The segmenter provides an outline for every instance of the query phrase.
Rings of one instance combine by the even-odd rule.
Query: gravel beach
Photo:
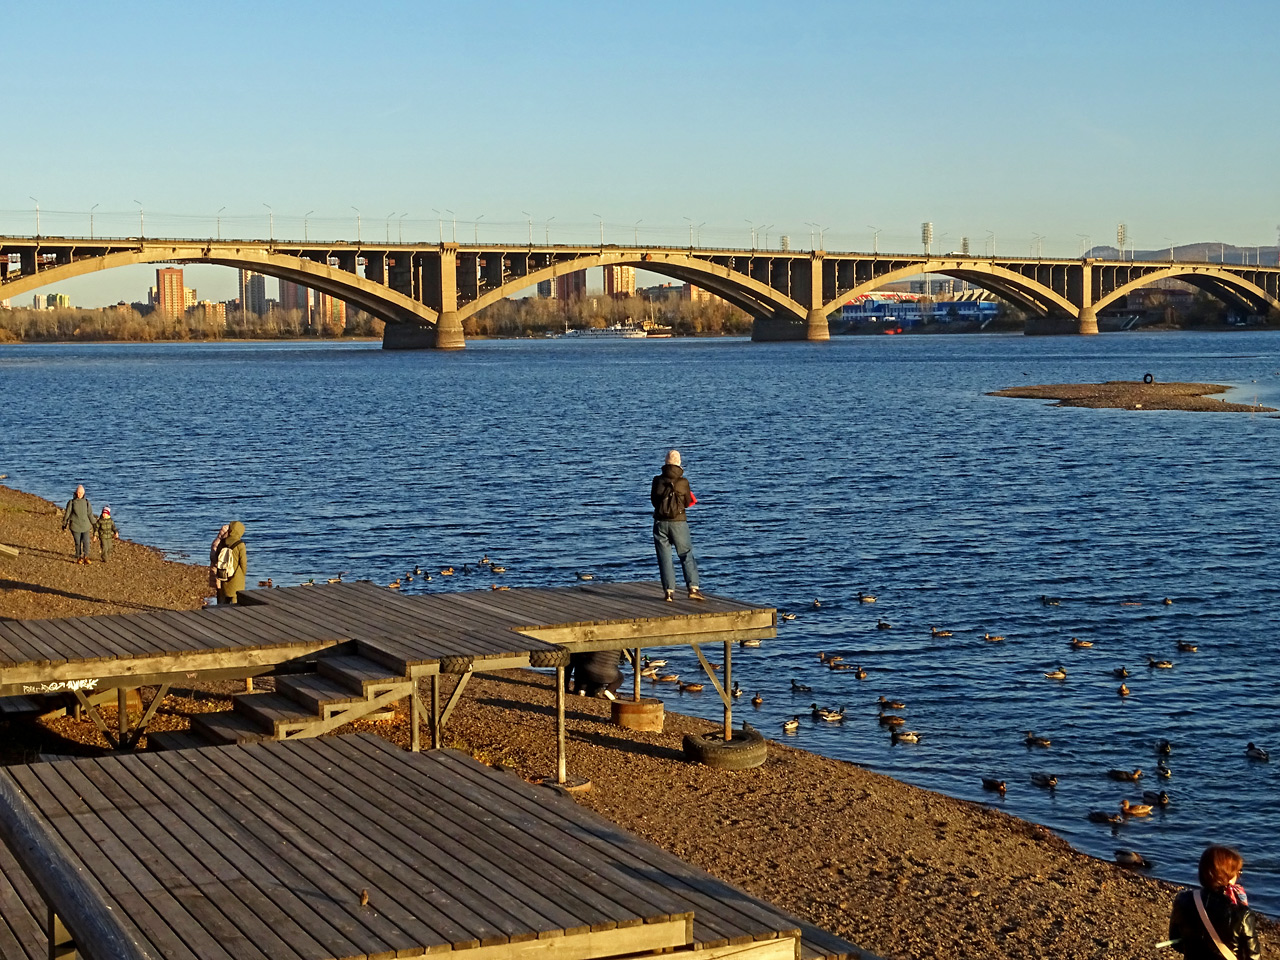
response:
[[[680,750],[683,733],[711,731],[708,721],[668,713],[663,733],[626,731],[610,723],[607,701],[569,698],[569,771],[593,782],[578,801],[672,852],[886,958],[1114,958],[1171,956],[1153,946],[1164,938],[1174,887],[1077,852],[1048,830],[974,803],[951,799],[848,764],[775,743],[763,768],[732,773],[689,764]],[[20,558],[0,560],[0,617],[23,618],[198,607],[208,591],[205,568],[167,561],[147,547],[122,542],[110,564],[79,568],[71,562],[70,535],[61,534],[59,509],[35,497],[0,488],[0,542],[20,547]],[[555,758],[553,678],[543,671],[509,671],[473,678],[445,733],[445,744],[532,777],[552,772]],[[0,723],[0,762],[21,762],[42,754],[89,754],[107,748],[91,722],[63,718]],[[193,713],[226,708],[242,682],[170,692],[152,729],[185,729]],[[391,720],[350,725],[407,746],[410,734],[406,703]],[[271,680],[259,680],[255,689],[271,689]],[[114,709],[106,707],[102,715],[112,725]]]
[[[1141,410],[1173,410],[1211,412],[1243,412],[1266,413],[1276,412],[1275,408],[1252,404],[1229,403],[1211,396],[1231,389],[1228,385],[1182,382],[1109,381],[1095,384],[1082,383],[1020,386],[990,392],[988,396],[1057,400],[1054,406]]]

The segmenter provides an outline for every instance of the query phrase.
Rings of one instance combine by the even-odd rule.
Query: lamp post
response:
[[[701,227],[706,225],[706,221],[698,223],[695,227],[695,238],[697,246],[701,247],[700,237],[700,233]]]
[[[604,219],[597,213],[591,214],[599,219],[600,238],[600,246],[604,246]]]
[[[451,215],[452,225],[452,242],[457,243],[457,224],[456,213],[451,209],[445,207],[445,211]]]
[[[269,211],[269,242],[274,242],[274,237],[273,210],[270,205],[264,202],[263,204]]]
[[[430,208],[437,214],[438,220],[438,227],[439,243],[443,244],[442,221],[443,218],[440,210],[435,208]]]
[[[546,220],[544,227],[544,243],[549,246],[549,228],[550,224],[555,218],[554,214]]]
[[[878,248],[878,236],[882,229],[871,225],[867,225],[869,229],[873,230],[873,255],[878,256],[879,251]]]
[[[476,217],[476,219],[473,223],[473,243],[478,244],[478,228],[480,220],[484,218],[485,214],[482,213]]]
[[[1174,241],[1172,237],[1165,236],[1164,238],[1169,244],[1169,258],[1172,263],[1175,259],[1174,254]]]
[[[141,240],[145,239],[145,214],[143,205],[140,201],[134,200],[133,202],[139,205],[140,209],[140,222],[139,239]]]
[[[304,243],[309,242],[308,227],[309,216],[315,211],[310,209],[304,216]]]
[[[398,243],[403,244],[403,219],[409,214],[406,212],[399,215],[398,220]]]
[[[520,211],[528,218],[528,244],[531,248],[533,244],[533,219],[531,214],[526,211]]]
[[[772,224],[762,227],[763,239],[762,247],[768,250],[768,232],[773,226]]]
[[[216,239],[221,240],[220,231],[220,219],[221,213],[227,208],[224,204],[215,215],[216,221]]]
[[[1081,241],[1081,258],[1084,259],[1090,246],[1090,239],[1089,235],[1079,234],[1077,236]]]
[[[643,217],[642,219],[637,220],[633,226],[633,245],[638,247],[638,228],[639,224],[643,222]]]
[[[814,225],[818,231],[818,235],[819,249],[825,249],[825,233],[828,228],[820,224],[815,223]]]
[[[29,199],[32,199],[35,204],[35,235],[38,240],[40,234],[40,215],[39,202],[36,198],[29,196]]]
[[[356,213],[357,239],[357,244],[360,245],[361,241],[361,215],[359,209],[354,206],[349,207]]]
[[[689,223],[689,245],[691,249],[694,245],[694,223],[691,218],[684,216],[683,218]]]
[[[1029,249],[1029,256],[1033,255],[1039,258],[1043,258],[1043,236],[1033,232],[1031,236],[1031,243]]]
[[[987,236],[990,247],[990,252],[989,256],[994,260],[996,256],[996,233],[993,231],[987,231]]]
[[[384,242],[389,245],[389,221],[391,217],[395,215],[394,211],[388,213],[385,218],[384,227]]]
[[[750,225],[751,237],[751,248],[753,251],[756,247],[756,229],[753,221],[744,217],[744,221]]]
[[[94,239],[94,212],[99,204],[95,203],[90,209],[89,224],[89,239]]]

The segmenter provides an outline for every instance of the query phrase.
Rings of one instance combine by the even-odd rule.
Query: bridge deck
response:
[[[453,751],[408,754],[371,735],[43,763],[0,771],[0,828],[49,904],[84,946],[87,930],[113,927],[152,957],[269,957],[273,960],[405,956],[464,949],[472,960],[586,960],[663,951],[695,960],[713,960],[725,946],[745,960],[817,960],[862,955],[855,946],[825,933],[629,834],[557,792],[532,786]],[[16,946],[0,937],[0,959],[30,960],[39,943]],[[29,908],[0,903],[31,940]],[[76,874],[88,886],[82,899],[58,881]]]
[[[415,677],[435,673],[444,658],[465,656],[494,667],[527,664],[530,653],[563,645],[575,650],[667,645],[774,636],[776,611],[712,595],[704,603],[682,599],[667,604],[657,583],[596,583],[564,588],[536,588],[409,596],[364,582],[246,591],[239,605],[201,610],[0,622],[0,697],[260,674],[288,662],[355,643]]]

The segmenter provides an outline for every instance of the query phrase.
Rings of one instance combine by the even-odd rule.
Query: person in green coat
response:
[[[89,565],[90,540],[94,527],[94,518],[91,505],[86,497],[83,485],[78,485],[73,498],[66,505],[62,522],[62,528],[65,532],[69,527],[74,540],[76,563]]]
[[[99,540],[101,553],[102,563],[108,562],[114,540],[119,540],[119,534],[112,518],[110,506],[105,506],[94,524],[94,531]]]
[[[237,603],[238,593],[245,589],[246,549],[243,541],[244,525],[239,521],[232,521],[228,526],[228,532],[221,549],[230,550],[234,565],[234,571],[228,579],[218,578],[217,593],[217,601],[219,605]]]

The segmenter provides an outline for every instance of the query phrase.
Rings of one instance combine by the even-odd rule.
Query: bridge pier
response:
[[[830,339],[830,330],[826,313],[816,308],[812,308],[808,311],[807,320],[807,330],[805,339],[809,341],[826,341]]]
[[[1082,307],[1079,317],[1077,333],[1084,335],[1095,335],[1099,333],[1096,311],[1092,306]]]
[[[434,345],[436,349],[449,350],[463,349],[466,345],[461,321],[456,310],[448,310],[441,313],[436,325],[435,341]]]

